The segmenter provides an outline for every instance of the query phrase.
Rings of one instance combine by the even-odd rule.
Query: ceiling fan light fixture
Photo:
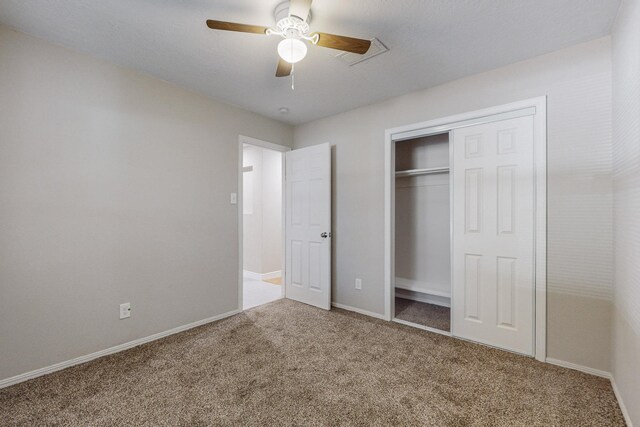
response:
[[[277,49],[279,56],[285,61],[292,64],[297,63],[305,57],[307,53],[307,47],[305,43],[301,40],[293,37],[288,37],[279,42]]]
[[[276,26],[271,28],[267,27],[207,19],[206,24],[208,28],[215,30],[229,31],[245,33],[260,34],[266,36],[277,36],[283,38],[277,46],[277,51],[280,57],[276,69],[275,77],[284,77],[291,76],[292,90],[294,79],[294,64],[305,58],[307,53],[307,44],[325,48],[329,48],[360,55],[366,54],[372,44],[370,40],[361,39],[333,34],[311,31],[310,26],[312,0],[284,0],[275,8],[274,15]]]

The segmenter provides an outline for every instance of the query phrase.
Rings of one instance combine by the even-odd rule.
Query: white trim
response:
[[[596,369],[581,365],[552,358],[546,358],[546,363],[574,370],[604,378],[611,379],[612,377],[610,373],[606,371]]]
[[[286,152],[282,154],[281,169],[281,175],[282,179],[281,188],[281,228],[282,232],[281,247],[281,255],[282,253],[281,262],[281,298],[286,298],[286,259],[286,187],[286,163],[287,159]]]
[[[395,277],[395,288],[415,292],[446,298],[451,298],[451,293],[442,291],[436,290],[436,288],[442,289],[443,286],[435,285],[431,283],[417,281],[417,280],[403,278],[401,277]],[[450,287],[452,285],[448,284],[446,286]]]
[[[535,197],[535,244],[534,261],[535,295],[534,318],[535,322],[534,339],[534,357],[539,361],[544,362],[546,358],[546,318],[547,296],[547,108],[546,96],[536,99],[536,115],[534,115],[534,125]]]
[[[447,167],[427,168],[415,169],[403,170],[395,172],[396,177],[410,177],[426,175],[432,174],[449,173],[451,168]]]
[[[391,207],[395,205],[395,152],[392,139],[392,130],[389,129],[385,131],[385,144],[384,148],[385,156],[384,202],[385,215],[384,228],[385,237],[384,260],[384,268],[385,270],[384,283],[385,290],[384,295],[384,316],[386,321],[392,321],[395,310],[395,290],[393,284],[395,277],[395,248],[394,231],[392,227],[395,223],[395,209]]]
[[[628,411],[621,394],[617,386],[614,376],[609,372],[592,368],[585,366],[552,358],[546,358],[546,363],[582,372],[588,374],[608,379],[610,380],[612,388],[618,404],[628,427],[634,427]]]
[[[365,310],[350,306],[334,302],[332,302],[331,305],[333,307],[353,312],[371,317],[378,319],[386,320],[384,315],[377,313]]]
[[[418,292],[402,289],[396,289],[395,296],[397,298],[420,302],[443,307],[450,308],[450,298],[446,297],[443,297],[426,293]]]
[[[240,312],[243,308],[243,286],[244,274],[243,269],[244,265],[243,246],[243,223],[244,219],[243,196],[243,176],[244,172],[243,159],[243,138],[240,134],[239,138],[238,149],[238,177],[237,198],[237,204],[238,238],[238,285],[238,309]]]
[[[538,360],[544,362],[546,357],[546,205],[546,177],[547,173],[546,156],[547,137],[546,132],[546,96],[543,96],[485,109],[389,129],[385,130],[385,176],[384,185],[385,221],[384,225],[385,241],[384,255],[385,271],[384,283],[385,289],[385,320],[392,320],[394,309],[394,282],[395,278],[394,257],[394,232],[395,214],[393,208],[395,204],[395,154],[394,145],[396,141],[448,132],[453,129],[510,118],[534,115],[534,148],[536,168],[535,174],[536,192],[535,257],[535,322],[534,357]]]
[[[260,273],[258,273],[243,269],[242,272],[242,277],[254,280],[258,280],[258,281],[262,280],[262,277]]]
[[[251,145],[269,149],[280,152],[284,152],[291,151],[291,148],[286,146],[254,138],[246,136],[239,135],[240,143],[245,143]]]
[[[266,273],[259,273],[246,270],[243,269],[243,277],[249,278],[250,279],[262,281],[272,279],[278,278],[282,276],[282,272],[280,270]]]
[[[276,271],[261,274],[262,281],[263,280],[268,280],[282,277],[282,271],[280,270]]]
[[[282,156],[282,231],[283,229],[281,274],[284,285],[286,275],[284,251],[285,245],[284,233],[285,229],[285,157],[284,153],[291,151],[292,148],[277,144],[242,135],[239,135],[238,142],[238,184],[237,191],[238,237],[238,310],[243,311],[243,277],[244,273],[243,266],[243,219],[244,214],[243,209],[243,145],[247,144],[269,149],[283,153]],[[281,296],[285,298],[285,286],[282,286],[281,292]]]
[[[620,408],[626,423],[628,427],[634,427],[629,413],[626,406],[623,401],[622,396],[617,386],[615,379],[613,375],[611,375],[611,381],[612,387]]]
[[[105,356],[116,353],[178,333],[232,316],[242,311],[234,310],[222,314],[181,326],[162,332],[128,342],[102,350],[42,368],[0,380],[0,389],[22,382],[90,361]]]
[[[479,111],[471,117],[470,113],[466,113],[441,119],[416,124],[420,128],[415,128],[414,125],[405,126],[392,129],[393,133],[393,139],[395,142],[448,132],[452,130],[482,124],[528,116],[536,114],[536,107],[533,106],[518,108],[511,108],[507,111],[499,111],[493,108]],[[516,104],[509,104],[504,107],[510,106]]]
[[[386,133],[392,135],[394,141],[405,139],[412,139],[419,136],[445,133],[453,129],[496,121],[492,120],[492,116],[500,120],[507,118],[515,118],[535,114],[536,110],[530,109],[530,107],[538,107],[538,103],[544,100],[546,104],[546,96],[541,96],[498,106],[490,107],[485,109],[468,112],[427,121],[387,129]],[[504,115],[510,112],[518,112],[518,115]],[[410,131],[418,131],[407,138],[407,136]],[[399,140],[397,136],[401,137]]]
[[[452,280],[454,276],[454,266],[453,262],[454,258],[454,247],[453,243],[454,233],[454,221],[453,217],[454,209],[454,173],[453,169],[454,163],[454,156],[453,143],[454,133],[452,129],[448,134],[449,148],[449,165],[450,169],[449,180],[449,218],[449,235],[450,243],[449,248],[450,270],[449,274],[450,290],[451,294],[453,290],[452,285],[453,284]],[[450,316],[450,324],[449,326],[452,338],[453,336],[453,331],[455,327],[455,321],[452,314],[453,299],[451,296],[449,300]]]
[[[397,318],[395,318],[391,321],[404,325],[413,327],[438,334],[451,337],[452,336],[451,332],[445,331],[430,327],[418,324],[408,321]]]

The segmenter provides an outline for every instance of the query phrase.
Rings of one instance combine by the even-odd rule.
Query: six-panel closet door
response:
[[[452,313],[453,335],[528,355],[534,354],[534,198],[535,194],[534,181],[533,116],[517,118],[462,128],[452,131],[453,214],[452,283],[453,309]]]

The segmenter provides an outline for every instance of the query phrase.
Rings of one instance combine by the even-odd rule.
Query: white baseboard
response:
[[[241,313],[241,309],[232,311],[198,321],[112,347],[32,371],[0,380],[0,389],[77,365],[105,356],[119,352],[153,341],[178,333]],[[552,358],[546,358],[546,362],[555,365],[610,379],[614,393],[618,402],[628,427],[633,427],[629,414],[615,381],[611,373],[604,371],[556,359]],[[331,306],[379,319],[385,320],[385,315],[334,302],[332,302]],[[433,332],[443,333],[441,330]]]
[[[419,302],[450,308],[451,305],[450,298],[436,295],[432,295],[415,291],[411,291],[397,288],[395,290],[395,296],[399,298],[406,299]]]
[[[243,278],[247,278],[255,280],[260,280],[262,279],[261,274],[247,270],[243,270]]]
[[[209,323],[238,314],[242,310],[234,310],[229,312],[191,323],[135,340],[79,357],[15,376],[0,380],[0,389],[44,375],[48,374],[93,360],[101,357],[119,352],[184,331]]]
[[[626,423],[628,427],[633,427],[631,419],[615,381],[613,375],[609,372],[592,368],[552,358],[546,358],[546,362],[555,365],[579,371],[589,374],[605,378],[610,380],[614,394],[618,403]]]
[[[260,281],[265,280],[277,278],[282,276],[282,274],[280,270],[266,273],[260,273],[254,272],[247,270],[243,270],[243,277],[251,279]]]
[[[350,306],[334,302],[330,303],[334,307],[345,310],[354,312],[375,318],[385,320],[385,319],[384,315],[377,313],[365,310]]]
[[[576,364],[552,358],[546,358],[546,362],[554,365],[571,369],[579,371],[585,373],[609,379],[613,378],[610,372],[605,371]]]
[[[401,289],[409,291],[432,295],[451,299],[451,285],[449,284],[434,283],[422,282],[410,279],[399,277],[395,277],[395,281],[394,284],[396,289]]]
[[[612,374],[611,381],[612,387],[620,408],[625,420],[627,427],[634,427],[628,411],[625,405],[619,390],[616,383],[615,379]]]
[[[267,273],[263,273],[261,276],[262,280],[266,280],[273,279],[277,278],[282,277],[282,273],[279,269],[278,271],[269,272]]]
[[[404,325],[413,327],[427,331],[451,337],[452,333],[448,331],[445,331],[430,327],[403,320],[401,319],[395,318],[391,321]]]

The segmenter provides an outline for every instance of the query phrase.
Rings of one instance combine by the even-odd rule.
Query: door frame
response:
[[[540,361],[546,361],[546,284],[547,198],[547,100],[546,95],[511,103],[423,122],[392,128],[386,130],[384,147],[385,153],[384,201],[385,209],[384,286],[385,306],[384,318],[389,321],[393,320],[394,306],[395,270],[395,142],[449,132],[455,129],[525,116],[533,116],[534,126],[534,237],[535,242],[534,259],[534,358]],[[447,335],[453,334],[440,331],[432,330]],[[451,218],[451,233],[453,233],[453,223]],[[452,309],[454,303],[452,297],[451,303]],[[452,185],[449,190],[453,192]]]
[[[238,181],[237,194],[238,234],[238,311],[243,312],[243,239],[244,235],[243,226],[243,146],[246,144],[279,152],[281,153],[282,159],[281,165],[282,171],[282,240],[282,248],[281,271],[282,276],[281,297],[285,298],[285,275],[286,275],[285,238],[286,215],[285,208],[286,197],[285,192],[285,166],[286,158],[285,153],[292,150],[292,148],[243,135],[239,135],[238,142]]]

